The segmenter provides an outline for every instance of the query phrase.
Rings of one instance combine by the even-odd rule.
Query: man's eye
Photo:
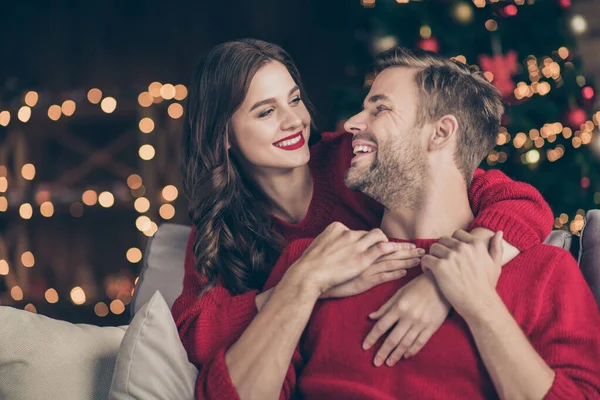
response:
[[[263,118],[271,114],[274,110],[273,109],[269,109],[259,114],[259,118]]]
[[[380,105],[376,107],[376,110],[375,115],[377,115],[382,112],[388,110],[388,108],[384,106]]]

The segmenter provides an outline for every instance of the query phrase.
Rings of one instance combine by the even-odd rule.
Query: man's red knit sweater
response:
[[[360,346],[376,321],[370,320],[367,316],[382,305],[401,287],[420,274],[421,270],[413,269],[405,278],[378,286],[362,294],[348,298],[318,300],[293,358],[282,388],[280,399],[298,398],[335,400],[446,399],[492,399],[498,397],[465,321],[456,313],[452,313],[423,349],[414,357],[402,360],[392,367],[374,367],[373,360],[385,337],[367,351]],[[526,250],[504,267],[496,290],[535,349],[557,375],[545,399],[600,399],[600,316],[594,299],[574,259],[567,251],[551,246],[539,245]],[[197,383],[197,397],[212,399],[239,399],[225,365],[223,348],[200,372]],[[277,284],[289,266],[300,257],[312,239],[294,241],[282,255],[265,286],[265,290]],[[428,249],[436,240],[415,240],[418,246]]]
[[[379,227],[383,210],[379,204],[364,194],[350,190],[344,185],[343,177],[351,162],[352,154],[351,142],[352,134],[323,134],[323,138],[311,148],[311,159],[309,163],[314,183],[314,194],[307,214],[303,220],[296,224],[289,224],[273,216],[273,228],[282,234],[287,243],[299,238],[315,238],[332,222],[339,221],[352,229],[367,230]],[[200,368],[220,350],[231,343],[231,339],[241,327],[245,328],[257,312],[255,298],[259,291],[253,290],[241,295],[233,296],[220,284],[198,299],[198,294],[206,281],[196,270],[195,259],[192,248],[195,232],[194,228],[190,235],[186,252],[183,291],[172,307],[172,313],[190,361]],[[552,212],[537,190],[527,184],[513,181],[500,172],[477,170],[469,190],[469,200],[476,218],[470,228],[482,227],[495,231],[502,230],[507,241],[522,251],[542,242],[550,232],[553,221]]]

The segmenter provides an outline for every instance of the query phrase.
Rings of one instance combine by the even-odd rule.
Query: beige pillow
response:
[[[73,324],[5,306],[0,306],[0,400],[34,400],[55,399],[68,400],[107,399],[111,382],[112,374],[119,346],[124,335],[126,327],[100,327],[82,324]]]
[[[179,400],[194,399],[194,389],[198,372],[195,366],[188,361],[187,355],[179,337],[170,309],[159,291],[156,291],[150,299],[136,314],[125,334],[119,350],[114,372],[110,394],[110,399],[116,400],[135,399],[153,399],[157,400],[168,399]]]

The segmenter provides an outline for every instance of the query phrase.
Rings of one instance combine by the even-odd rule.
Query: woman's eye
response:
[[[263,118],[269,115],[273,112],[273,109],[269,109],[259,114],[259,118]]]
[[[291,103],[296,104],[298,104],[301,100],[301,98],[299,97],[294,98],[291,102]]]

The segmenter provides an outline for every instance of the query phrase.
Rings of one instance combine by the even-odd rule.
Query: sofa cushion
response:
[[[143,265],[131,305],[132,316],[151,298],[156,290],[160,291],[168,306],[171,307],[176,298],[181,294],[183,288],[184,262],[187,242],[191,231],[191,227],[172,223],[163,223],[153,237],[148,242],[143,260]]]
[[[195,384],[198,372],[195,366],[189,362],[186,352],[181,342],[169,308],[160,292],[156,291],[149,301],[137,312],[125,334],[118,353],[109,398],[114,400],[137,399],[166,399],[193,400]]]
[[[100,327],[82,324],[74,324],[6,306],[0,306],[0,400],[26,400],[55,399],[68,400],[107,399],[115,361],[126,327]]]

